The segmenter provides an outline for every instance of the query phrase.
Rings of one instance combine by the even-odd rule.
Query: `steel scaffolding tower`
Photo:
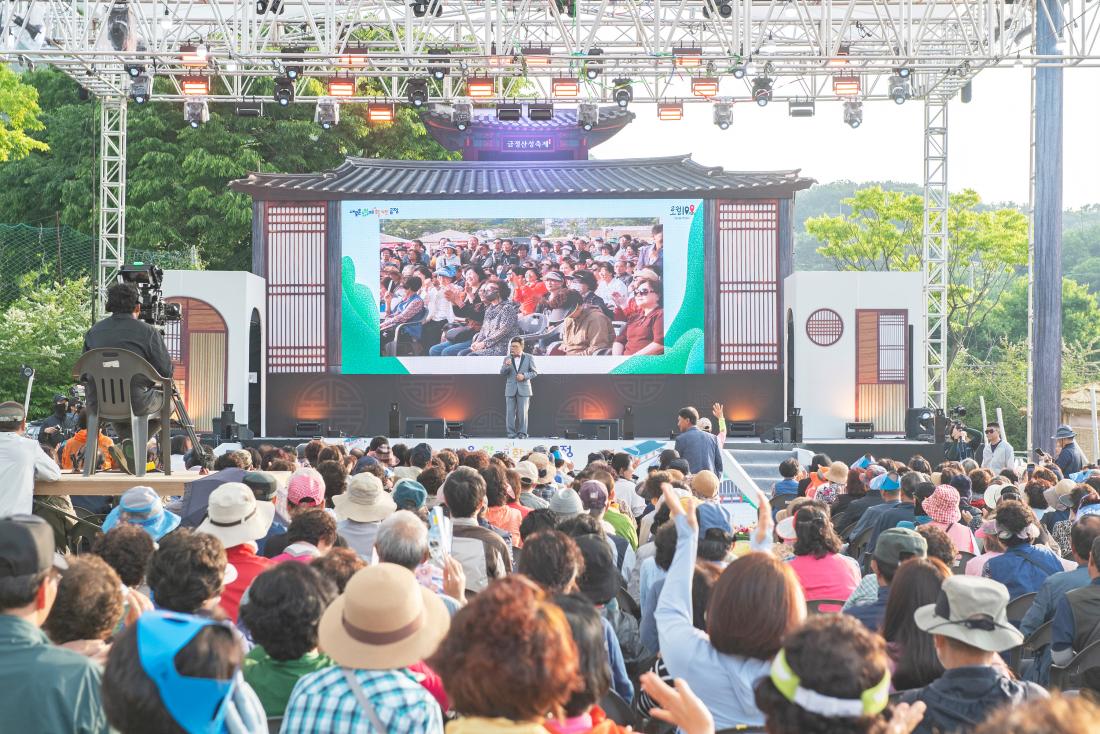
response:
[[[924,205],[922,249],[924,284],[923,294],[926,323],[926,342],[924,353],[927,407],[946,410],[946,387],[948,356],[948,310],[947,303],[949,246],[948,227],[949,196],[947,175],[948,131],[948,96],[937,94],[926,98],[924,109]]]
[[[94,317],[102,314],[107,288],[115,280],[119,267],[125,263],[125,255],[127,116],[127,99],[123,96],[109,96],[100,99],[100,129],[98,211],[97,292]]]

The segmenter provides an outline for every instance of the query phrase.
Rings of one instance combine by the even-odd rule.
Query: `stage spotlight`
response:
[[[713,121],[720,129],[725,130],[731,126],[733,117],[733,103],[729,102],[719,102],[714,104],[713,113]]]
[[[861,85],[860,78],[856,76],[834,76],[832,81],[833,91],[835,95],[843,97],[854,97],[859,95],[861,90]]]
[[[495,94],[495,82],[493,78],[489,77],[469,77],[466,82],[467,95],[472,98],[484,99],[493,97]]]
[[[889,94],[896,104],[902,105],[910,96],[910,88],[907,78],[900,75],[894,75],[889,78]]]
[[[590,80],[595,80],[600,74],[602,70],[603,62],[595,57],[601,56],[604,52],[599,48],[591,48],[588,52],[589,59],[585,64],[585,75]]]
[[[395,106],[390,103],[372,103],[367,105],[367,121],[372,124],[379,123],[392,123],[395,119]]]
[[[559,15],[566,14],[570,17],[576,17],[576,0],[553,0],[554,7]]]
[[[192,128],[196,128],[209,121],[209,109],[207,99],[194,99],[184,101],[184,119]]]
[[[911,73],[911,69],[907,67],[899,67],[895,69],[895,74],[903,78],[908,78]]]
[[[149,100],[152,90],[152,79],[146,75],[140,75],[133,78],[130,88],[130,98],[137,104],[144,104]]]
[[[625,109],[633,99],[633,94],[630,79],[614,79],[614,86],[613,99],[620,108]]]
[[[789,116],[793,118],[802,118],[813,117],[815,113],[815,101],[812,99],[797,99],[789,101]]]
[[[577,97],[579,94],[580,84],[579,79],[563,77],[558,77],[551,80],[551,90],[554,97]]]
[[[452,106],[452,123],[459,131],[465,131],[472,122],[473,113],[472,115],[473,105],[469,102],[455,102]]]
[[[429,89],[428,80],[420,78],[408,80],[406,90],[409,103],[418,108],[423,106],[427,103],[429,96]]]
[[[772,83],[770,79],[763,77],[757,77],[753,82],[753,90],[752,95],[755,102],[762,107],[766,106],[770,101],[772,97]]]
[[[295,80],[300,77],[303,71],[302,59],[299,55],[305,52],[305,48],[295,47],[291,48],[282,48],[280,53],[290,56],[282,61],[288,65],[285,68],[285,75],[287,79]]]
[[[180,46],[180,59],[183,66],[198,68],[205,68],[208,64],[207,49],[204,44],[186,44]]]
[[[315,109],[314,122],[322,127],[322,129],[328,130],[339,124],[340,116],[340,106],[338,100],[321,98],[323,99],[319,100]]]
[[[658,104],[657,111],[658,119],[662,121],[678,121],[683,119],[684,107],[682,102],[667,102]]]
[[[130,8],[126,2],[116,2],[109,11],[107,19],[107,39],[112,49],[116,51],[135,51],[137,47],[137,39],[133,31],[133,24],[131,19]]]
[[[441,17],[443,9],[442,0],[417,0],[410,5],[415,17],[420,18],[430,14],[434,17]]]
[[[510,103],[506,104],[498,104],[496,108],[496,116],[498,121],[511,122],[520,120],[522,116],[522,105],[518,103]]]
[[[599,109],[597,105],[592,103],[583,103],[579,105],[577,115],[578,125],[586,131],[592,130],[599,121]]]
[[[703,7],[703,14],[705,18],[711,18],[713,12],[717,12],[718,16],[724,19],[732,17],[733,13],[732,0],[705,0]]]
[[[188,77],[182,77],[179,82],[180,88],[184,95],[193,96],[204,96],[208,94],[210,87],[208,78],[200,76],[190,76]]]
[[[688,46],[684,47],[673,47],[674,64],[681,67],[690,68],[702,66],[702,48],[693,46]]]
[[[743,79],[746,75],[746,68],[743,64],[739,64],[732,67],[732,75],[737,79]]]
[[[262,108],[262,104],[253,102],[254,103],[245,103],[237,104],[234,109],[234,114],[239,117],[261,117],[263,112]]]
[[[719,90],[719,81],[717,77],[696,77],[692,79],[691,88],[694,96],[705,98],[711,98],[717,95]]]
[[[281,0],[257,0],[255,4],[257,14],[263,15],[270,11],[272,14],[282,14],[284,10]]]
[[[845,124],[847,124],[854,129],[859,127],[862,123],[863,115],[863,109],[861,100],[846,100],[844,103],[843,119]]]
[[[449,73],[449,67],[447,61],[450,54],[450,50],[446,48],[432,48],[427,51],[429,58],[428,71],[431,76],[438,81],[443,80]]]
[[[136,78],[144,73],[145,67],[140,64],[125,64],[125,69],[128,75],[132,78]]]
[[[353,97],[356,93],[356,82],[353,78],[347,77],[333,77],[328,82],[328,96],[335,97]]]
[[[538,104],[528,103],[527,116],[530,121],[551,121],[554,116],[554,108],[552,104]]]
[[[273,97],[276,102],[281,106],[287,106],[294,101],[295,93],[294,84],[291,79],[285,77],[275,78],[275,87]]]

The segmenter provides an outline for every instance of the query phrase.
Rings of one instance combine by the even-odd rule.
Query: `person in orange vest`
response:
[[[73,470],[83,459],[83,454],[87,441],[87,416],[85,411],[81,409],[78,419],[78,431],[69,439],[65,443],[61,452],[60,465],[63,470]],[[108,449],[115,443],[100,430],[98,436],[98,455],[102,458],[103,464],[102,469],[106,471],[114,468]]]
[[[827,455],[822,453],[814,455],[811,460],[807,478],[803,480],[807,482],[803,490],[801,487],[800,496],[807,496],[811,497],[816,493],[816,489],[820,486],[826,484],[830,481],[826,475],[832,461]]]

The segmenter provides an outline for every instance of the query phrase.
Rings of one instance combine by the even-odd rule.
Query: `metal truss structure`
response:
[[[422,93],[422,104],[449,103],[470,97],[472,79],[483,85],[477,103],[489,105],[518,97],[556,101],[554,79],[575,79],[576,93],[561,102],[611,102],[626,87],[631,102],[752,102],[762,87],[770,100],[925,100],[925,195],[924,246],[928,405],[945,409],[947,346],[947,102],[984,68],[1013,65],[1037,68],[1100,66],[1100,0],[1064,0],[1051,13],[1051,0],[258,0],[7,0],[0,8],[0,61],[57,66],[102,100],[100,188],[99,281],[101,291],[125,256],[125,125],[127,100],[136,78],[151,86],[154,101],[185,101],[185,79],[204,77],[207,102],[254,102],[269,95],[271,79],[281,78],[297,103],[329,96],[325,84],[336,77],[355,81],[343,102],[406,102],[412,81]],[[1057,41],[1038,48],[1037,36]],[[695,88],[700,77],[715,83]]]

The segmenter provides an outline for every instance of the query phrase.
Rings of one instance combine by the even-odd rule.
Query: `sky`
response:
[[[865,104],[863,124],[855,130],[842,123],[842,106],[840,102],[818,103],[815,118],[790,119],[785,101],[761,108],[751,103],[735,104],[733,125],[724,131],[713,124],[710,104],[687,104],[682,122],[657,121],[655,105],[630,105],[637,118],[614,137],[591,151],[594,158],[623,158],[691,154],[698,163],[734,170],[802,169],[802,174],[820,182],[890,180],[920,184],[923,177],[923,101],[912,99],[901,106],[886,100]],[[1030,99],[1030,72],[1024,68],[983,70],[973,81],[973,100],[967,105],[955,98],[948,107],[948,181],[950,190],[975,189],[987,203],[1028,202]],[[1100,118],[1100,69],[1066,69],[1064,85],[1064,165],[1063,202],[1066,209],[1100,203],[1100,138],[1097,122]]]

